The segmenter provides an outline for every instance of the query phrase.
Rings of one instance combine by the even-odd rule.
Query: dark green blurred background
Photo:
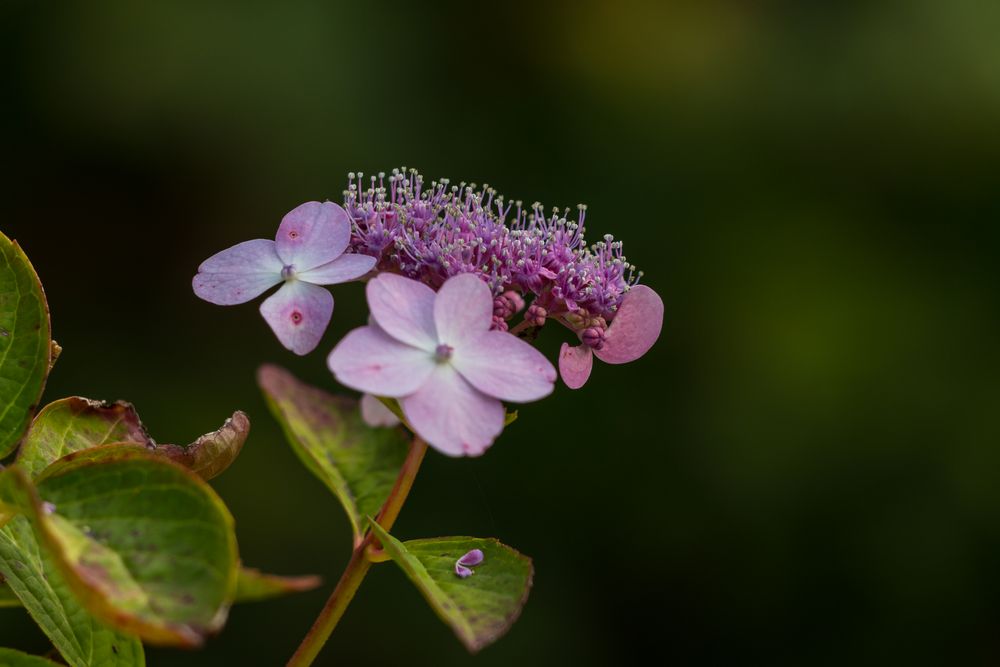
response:
[[[586,201],[592,236],[613,232],[667,304],[664,335],[646,359],[625,367],[597,366],[590,385],[523,408],[521,418],[481,460],[453,460],[431,454],[395,532],[403,539],[441,534],[493,534],[536,558],[536,585],[520,622],[498,645],[471,659],[393,566],[378,567],[366,582],[319,665],[610,665],[657,661],[678,664],[996,664],[1000,659],[1000,477],[997,262],[1000,239],[1000,4],[982,1],[818,2],[541,2],[529,3],[239,2],[53,2],[1,0],[2,230],[22,242],[46,284],[62,355],[46,394],[132,400],[160,441],[190,441],[240,407],[255,424],[241,459],[215,484],[236,515],[244,561],[280,573],[322,573],[332,585],[350,553],[349,527],[334,499],[294,458],[254,386],[256,365],[275,361],[332,390],[324,353],[366,316],[360,286],[337,287],[335,320],[319,351],[302,360],[281,348],[251,305],[222,309],[195,299],[189,282],[200,260],[240,240],[272,236],[283,213],[307,199],[339,199],[347,171],[413,166],[432,177],[487,181],[511,197],[563,206]],[[152,665],[279,665],[290,655],[326,597],[326,588],[311,594],[234,609],[227,630],[199,653],[150,650]],[[44,653],[48,643],[19,610],[0,611],[0,644]],[[563,334],[551,329],[542,340],[553,357]]]

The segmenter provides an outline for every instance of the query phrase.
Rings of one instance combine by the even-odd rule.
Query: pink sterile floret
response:
[[[300,205],[284,216],[274,241],[260,239],[243,242],[214,255],[201,264],[193,282],[194,294],[216,305],[233,305],[247,302],[280,282],[284,285],[261,304],[260,311],[282,344],[297,354],[304,355],[316,347],[330,321],[334,306],[333,296],[320,286],[341,283],[361,277],[373,269],[376,259],[365,255],[345,253],[351,238],[351,219],[343,208],[331,202],[322,203],[313,201]]]
[[[368,426],[377,427],[392,427],[398,425],[400,422],[396,415],[383,404],[380,399],[370,394],[364,394],[360,401],[360,410],[362,418]]]
[[[602,332],[586,329],[580,334],[584,344],[575,347],[563,342],[559,357],[560,374],[568,387],[575,389],[582,387],[587,381],[591,373],[594,355],[606,363],[621,364],[633,361],[644,355],[653,345],[661,333],[664,309],[662,301],[656,292],[642,284],[630,287],[607,330]]]
[[[447,279],[436,294],[427,284],[394,274],[382,273],[367,284],[367,298],[372,317],[370,325],[353,330],[332,350],[327,363],[339,382],[359,391],[398,399],[407,421],[419,436],[441,452],[452,456],[481,455],[504,428],[505,411],[501,401],[525,402],[537,400],[552,392],[557,373],[551,363],[533,347],[510,333],[491,329],[494,301],[490,288],[475,274],[461,274]]]

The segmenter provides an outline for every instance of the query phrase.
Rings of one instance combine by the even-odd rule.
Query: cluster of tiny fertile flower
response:
[[[540,203],[526,208],[521,201],[509,202],[487,185],[465,184],[452,185],[446,178],[426,184],[417,170],[404,168],[368,177],[356,172],[349,174],[349,187],[344,192],[345,207],[354,222],[351,243],[352,251],[376,257],[378,270],[398,273],[438,288],[450,277],[464,273],[478,273],[494,292],[494,327],[505,331],[515,314],[525,309],[525,296],[534,300],[524,312],[525,326],[541,326],[549,318],[557,319],[579,333],[584,344],[600,350],[605,332],[628,290],[642,276],[622,255],[622,244],[609,236],[590,246],[584,240],[586,207],[580,204],[577,220],[570,220],[555,207],[548,216]]]

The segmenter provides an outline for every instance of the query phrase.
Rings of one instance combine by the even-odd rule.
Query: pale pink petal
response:
[[[452,358],[453,365],[470,383],[486,395],[505,401],[525,402],[537,400],[551,393],[557,376],[555,368],[543,354],[526,342],[509,333],[495,330],[481,332],[478,337],[455,348]]]
[[[303,272],[299,272],[298,277],[304,281],[319,285],[329,285],[341,283],[356,279],[368,273],[376,265],[376,258],[367,255],[350,253],[342,255],[333,261],[313,269]]]
[[[433,351],[437,347],[438,338],[434,322],[434,307],[435,293],[429,286],[417,281],[391,273],[382,273],[367,284],[366,293],[371,315],[384,331],[397,340],[428,351]]]
[[[559,371],[564,382],[570,389],[577,389],[583,386],[589,378],[593,364],[593,353],[591,348],[585,345],[571,346],[567,343],[563,343],[559,355]]]
[[[493,313],[493,294],[484,281],[474,274],[459,274],[448,279],[438,290],[434,304],[434,318],[439,342],[457,347],[464,341],[476,338],[482,333],[490,329]]]
[[[275,243],[269,240],[260,239],[243,242],[218,253],[203,262],[192,282],[194,291],[197,296],[216,305],[231,305],[244,303],[258,296],[271,287],[281,282],[282,263],[275,250]]]
[[[607,329],[605,342],[602,349],[594,351],[598,358],[607,363],[620,364],[633,361],[644,355],[652,346],[659,337],[662,327],[664,307],[661,299],[655,291],[643,285],[636,285],[626,294],[611,324]]]
[[[437,364],[433,373],[419,390],[401,400],[403,410],[408,422],[425,441],[439,451],[450,456],[477,456],[483,454],[503,429],[505,412],[502,402],[481,393],[465,380],[449,363]]]
[[[320,203],[314,201],[301,204],[283,217],[276,236],[276,250],[284,265],[292,266],[296,271],[301,273],[328,263],[340,256],[348,246],[351,233],[351,220],[347,212],[340,206],[331,202]]]
[[[304,355],[315,349],[322,337],[330,321],[334,306],[334,300],[329,291],[321,287],[300,281],[294,280],[286,283],[280,290],[260,304],[260,311],[280,341],[286,348],[299,355]]]
[[[365,326],[350,331],[337,345],[328,357],[328,366],[340,383],[355,390],[382,396],[397,397],[412,393],[423,385],[437,365],[431,353],[400,342],[377,327]]]
[[[363,421],[370,426],[375,427],[390,427],[398,425],[400,421],[396,415],[383,404],[381,400],[374,396],[366,393],[362,397],[360,401],[360,410]]]

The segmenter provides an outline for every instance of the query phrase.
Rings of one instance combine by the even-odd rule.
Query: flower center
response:
[[[281,272],[281,276],[283,280],[287,281],[295,278],[296,274],[294,265],[287,265],[283,267]]]
[[[440,363],[442,363],[450,359],[454,350],[452,346],[445,344],[439,344],[435,351],[435,360]]]

